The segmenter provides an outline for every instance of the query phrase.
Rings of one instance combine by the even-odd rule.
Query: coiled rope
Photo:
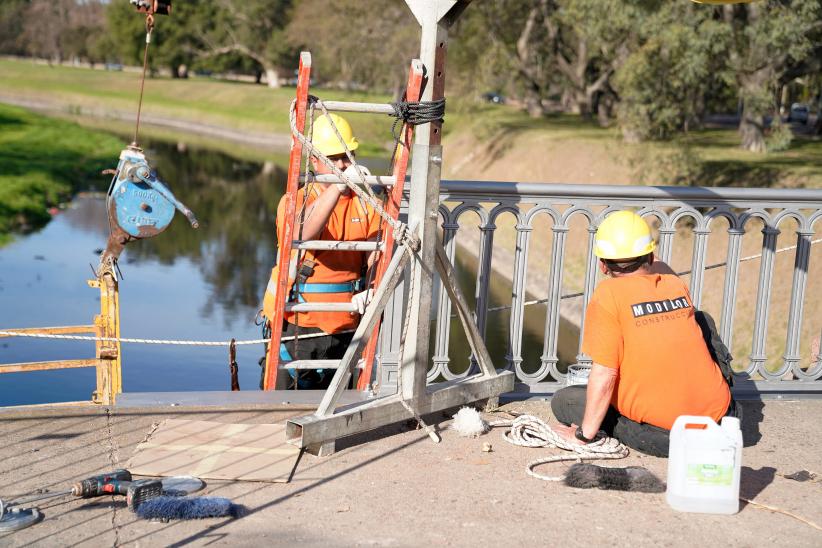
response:
[[[546,481],[562,481],[565,476],[548,476],[537,473],[534,468],[540,465],[557,462],[608,459],[621,459],[627,457],[629,453],[629,449],[615,438],[608,437],[603,431],[598,432],[595,441],[584,445],[570,443],[558,434],[544,421],[532,415],[521,415],[512,420],[502,420],[490,422],[489,427],[510,427],[510,430],[503,433],[503,439],[513,445],[534,448],[540,447],[557,448],[572,452],[572,454],[558,455],[536,459],[526,463],[526,471],[528,475]]]
[[[412,125],[419,125],[434,122],[442,122],[444,117],[445,109],[445,98],[439,100],[414,102],[400,101],[390,104],[394,111],[393,115],[396,119],[392,127],[392,134],[396,142],[400,142],[400,137],[395,129],[403,122]]]

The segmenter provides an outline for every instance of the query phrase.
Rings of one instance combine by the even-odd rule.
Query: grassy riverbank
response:
[[[734,123],[715,125],[663,143],[625,144],[615,128],[600,128],[596,123],[566,114],[533,119],[512,106],[481,105],[462,99],[463,93],[447,90],[449,94],[445,128],[445,177],[527,181],[627,184],[677,184],[710,186],[785,187],[822,188],[822,138],[800,133],[808,128],[796,126],[797,134],[787,150],[756,155],[740,149]],[[248,83],[220,81],[208,78],[174,79],[158,77],[147,80],[143,112],[145,116],[244,132],[282,136],[289,134],[288,111],[294,88],[273,89]],[[23,99],[50,105],[51,113],[108,128],[117,124],[124,131],[131,130],[130,123],[113,119],[134,120],[140,74],[130,71],[109,71],[39,64],[30,61],[0,59],[0,74],[5,75],[0,88],[0,99]],[[349,114],[366,155],[386,154],[391,148],[391,117]],[[322,89],[312,90],[321,98],[332,100],[388,102],[388,95]],[[272,150],[240,144],[234,154],[268,160]],[[166,136],[184,135],[177,130],[162,129]]]
[[[31,229],[45,224],[50,216],[48,209],[57,205],[76,191],[87,188],[103,188],[108,179],[100,174],[103,169],[116,167],[117,156],[124,143],[111,135],[87,130],[75,124],[33,114],[25,110],[0,104],[0,243],[8,240],[9,231]]]

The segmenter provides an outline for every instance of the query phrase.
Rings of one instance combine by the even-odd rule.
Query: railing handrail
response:
[[[705,205],[716,205],[717,201],[752,201],[772,203],[776,206],[788,205],[792,206],[803,205],[810,207],[822,206],[822,189],[785,189],[763,188],[663,186],[549,183],[526,183],[498,181],[444,180],[441,183],[441,197],[446,200],[455,196],[489,198],[500,197],[579,198],[605,203],[620,199],[642,202],[665,200],[687,202],[699,202]]]

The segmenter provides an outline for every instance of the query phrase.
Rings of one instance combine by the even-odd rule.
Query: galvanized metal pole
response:
[[[430,321],[432,302],[432,290],[438,227],[437,228],[441,168],[442,164],[441,121],[417,126],[412,163],[408,223],[419,226],[420,250],[412,264],[409,283],[411,289],[409,322],[399,374],[402,388],[402,397],[413,402],[419,401],[425,395],[430,335]],[[421,27],[420,59],[424,67],[427,83],[422,94],[422,101],[438,100],[444,98],[445,62],[447,47],[448,29],[471,1],[441,0],[405,0]]]

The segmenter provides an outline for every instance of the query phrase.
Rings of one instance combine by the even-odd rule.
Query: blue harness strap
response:
[[[300,293],[348,293],[353,291],[355,287],[355,281],[349,281],[351,282],[333,283],[308,283],[294,284],[294,289]]]

